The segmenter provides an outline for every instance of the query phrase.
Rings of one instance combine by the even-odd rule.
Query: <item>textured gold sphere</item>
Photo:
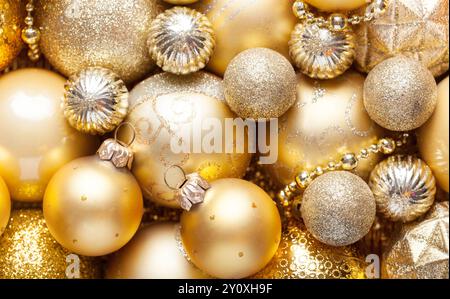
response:
[[[21,29],[25,14],[25,11],[23,1],[11,0],[0,0],[0,70],[2,70],[10,65],[14,59],[19,53],[23,46],[21,35]]]
[[[251,154],[246,153],[207,153],[203,150],[194,152],[192,146],[190,152],[175,153],[171,149],[170,143],[173,138],[181,138],[181,144],[193,144],[182,132],[183,128],[192,133],[195,129],[194,125],[205,119],[212,118],[220,119],[222,123],[225,118],[234,118],[235,116],[229,109],[225,102],[223,93],[222,82],[220,78],[205,72],[199,72],[184,76],[178,76],[167,73],[160,74],[150,77],[134,87],[130,94],[130,110],[126,120],[136,128],[136,139],[132,146],[135,157],[132,171],[139,182],[145,197],[159,204],[170,207],[181,207],[175,197],[176,192],[168,187],[164,181],[165,174],[170,167],[174,165],[181,166],[186,174],[197,172],[208,181],[229,177],[240,177],[244,175],[251,158]],[[120,140],[130,140],[132,131],[125,128],[120,136]]]
[[[11,209],[11,201],[8,189],[2,178],[0,176],[0,236],[2,235],[8,223],[10,215]]]
[[[265,48],[256,48],[245,50],[234,58],[227,67],[224,77],[224,86],[225,98],[229,106],[239,117],[246,118],[275,118],[284,114],[296,100],[296,74],[290,62],[280,54],[272,50]]]
[[[345,246],[354,243],[364,237],[369,231],[375,219],[376,209],[375,199],[368,185],[359,177],[347,171],[333,171],[318,177],[308,186],[303,195],[301,206],[301,215],[307,228],[315,238],[324,243],[333,246]]]
[[[368,75],[364,84],[364,105],[370,117],[381,126],[392,131],[407,131],[415,129],[423,125],[431,116],[436,106],[437,100],[437,89],[435,79],[428,69],[419,62],[413,59],[402,56],[398,56],[386,60],[376,66]]]
[[[436,191],[436,186],[435,179],[429,167],[421,160],[412,156],[405,156],[397,155],[392,156],[378,164],[371,173],[369,185],[374,195],[376,201],[378,213],[389,220],[407,222],[414,220],[428,211],[434,202]]]
[[[101,278],[101,262],[97,259],[74,255],[58,244],[51,235],[48,230],[41,210],[35,209],[26,209],[22,210],[13,210],[11,218],[3,236],[0,237],[0,279],[39,279],[50,278],[54,279],[69,278],[77,278],[77,266],[79,266],[79,278]]]
[[[435,203],[427,214],[423,217],[414,222],[406,224],[397,234],[391,236],[391,246],[383,253],[382,268],[382,277],[396,279],[449,279],[449,203],[447,201]]]
[[[143,212],[143,205],[142,194],[138,184],[135,179],[127,168],[116,168],[112,162],[100,160],[96,155],[77,159],[67,164],[56,173],[48,184],[43,203],[44,214],[49,230],[54,238],[64,247],[78,254],[89,256],[99,256],[108,254],[118,250],[126,244],[133,236],[139,227]]]
[[[97,138],[81,134],[71,127],[65,120],[61,106],[61,102],[64,91],[64,78],[56,73],[41,69],[28,68],[11,72],[0,77],[0,175],[5,181],[8,186],[12,198],[21,201],[41,201],[47,184],[54,173],[61,167],[76,158],[94,153],[98,146]]]
[[[183,212],[180,223],[182,241],[188,255],[196,266],[212,276],[219,278],[242,278],[250,276],[261,270],[273,257],[278,247],[281,236],[281,223],[280,216],[274,201],[259,187],[247,181],[236,179],[219,179],[211,183],[211,187],[206,193],[204,202],[196,206],[188,212]]]
[[[135,279],[200,279],[209,277],[189,262],[183,254],[183,250],[179,234],[179,224],[171,222],[156,222],[140,229],[130,242],[110,259],[106,271],[106,278]]]
[[[201,0],[192,7],[205,14],[211,22],[216,36],[216,47],[207,68],[215,73],[219,75],[223,75],[230,61],[238,54],[247,49],[261,47],[269,48],[276,51],[289,58],[288,47],[288,42],[292,31],[297,21],[291,10],[292,5],[291,1],[270,0],[246,1],[214,0]]]
[[[290,220],[282,236],[279,248],[270,263],[261,271],[251,278],[264,279],[360,279],[365,278],[365,272],[366,264],[354,246],[332,247],[324,244],[316,240],[306,229],[303,223],[294,220]]]
[[[150,54],[155,61],[157,65],[167,72],[184,75],[195,72],[205,67],[211,57],[215,44],[215,38],[211,23],[205,15],[187,7],[175,7],[165,11],[156,17],[153,21],[151,25],[148,41],[147,42]]]
[[[297,101],[293,106],[279,121],[278,158],[276,163],[266,166],[277,181],[284,185],[292,181],[298,173],[304,170],[311,171],[318,166],[325,167],[329,161],[338,161],[346,153],[358,154],[361,149],[366,148],[376,141],[379,137],[383,136],[383,132],[369,117],[363,106],[363,89],[364,77],[356,72],[348,71],[343,75],[331,80],[321,81],[311,79],[303,75],[298,75],[297,92]],[[379,160],[379,155],[372,155],[368,158],[359,160],[357,167],[353,172],[366,179]]]
[[[310,0],[302,0],[305,2],[321,10],[330,12],[339,11],[344,11],[353,10],[363,5],[368,1],[364,0]]]
[[[135,0],[127,1],[105,0],[74,1],[68,0],[49,0],[36,2],[36,21],[41,30],[41,40],[40,44],[42,52],[55,68],[68,77],[90,66],[99,66],[111,69],[116,73],[126,82],[131,82],[140,79],[153,68],[154,64],[148,54],[146,43],[152,21],[163,9],[159,0]]]
[[[437,105],[433,115],[417,132],[417,140],[421,156],[427,163],[432,170],[440,187],[448,193],[449,191],[449,77],[448,77],[438,84],[438,96]]]

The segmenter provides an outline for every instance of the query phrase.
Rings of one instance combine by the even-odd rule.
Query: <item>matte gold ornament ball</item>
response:
[[[259,187],[247,181],[236,179],[219,179],[211,183],[211,188],[206,191],[204,202],[192,208],[189,212],[185,211],[181,217],[181,238],[187,254],[197,267],[214,277],[221,278],[243,278],[253,275],[266,266],[276,252],[281,238],[281,223],[280,216],[274,201]]]
[[[209,276],[205,274],[188,261],[184,255],[179,233],[179,224],[172,222],[155,222],[140,229],[130,242],[123,248],[112,256],[108,263],[106,270],[106,278],[135,279],[195,279],[208,278]]]
[[[101,274],[102,270],[101,263],[98,259],[75,255],[58,244],[49,232],[41,210],[35,209],[19,209],[12,212],[10,221],[4,233],[0,238],[0,279],[40,279],[87,278],[85,279],[101,278]]]
[[[207,68],[218,75],[223,75],[230,61],[241,52],[247,49],[260,47],[269,48],[278,52],[289,59],[288,46],[288,42],[292,31],[297,21],[291,10],[292,5],[291,1],[269,0],[247,1],[213,0],[202,0],[191,7],[206,15],[212,24],[216,37],[216,47]]]
[[[61,106],[65,79],[61,76],[48,70],[28,68],[8,73],[0,77],[0,176],[5,180],[13,199],[21,201],[41,201],[47,184],[54,173],[61,167],[76,158],[94,153],[99,144],[96,137],[83,135],[71,127],[65,120]]]
[[[116,73],[127,83],[138,80],[153,69],[154,65],[148,53],[146,42],[149,33],[152,20],[163,10],[162,3],[156,0],[135,0],[127,1],[105,0],[78,1],[56,0],[49,0],[36,2],[36,23],[41,29],[41,40],[40,44],[42,52],[54,67],[67,76],[74,74],[90,66],[99,66],[111,69]]]
[[[368,185],[359,177],[347,171],[334,171],[326,173],[312,181],[303,194],[301,205],[301,215],[307,229],[315,238],[324,243],[333,246],[344,246],[352,244],[364,237],[369,231],[375,219],[376,209],[375,199]]]
[[[204,142],[193,134],[198,132],[203,120],[215,118],[220,121],[222,128],[216,128],[225,137],[225,129],[224,122],[225,118],[235,118],[235,114],[227,106],[224,99],[222,81],[219,77],[205,72],[200,71],[186,76],[179,76],[168,73],[164,73],[153,76],[136,85],[130,93],[130,109],[126,121],[132,124],[136,130],[136,141],[130,146],[135,154],[135,159],[132,170],[143,191],[144,197],[167,207],[179,208],[180,206],[175,196],[176,192],[167,186],[164,179],[169,168],[176,165],[182,168],[186,174],[197,172],[204,178],[209,181],[221,178],[243,176],[250,162],[251,156],[245,148],[243,153],[236,153],[236,148],[233,148],[234,153],[226,153],[223,147],[225,143],[217,141],[215,145],[222,144],[217,152],[209,152],[210,149],[198,148]],[[125,126],[120,135],[121,140],[130,140],[132,133]],[[200,138],[207,137],[203,129]],[[197,148],[194,152],[194,141]]]
[[[0,178],[0,236],[2,235],[4,231],[9,220],[11,209],[11,201],[10,197],[9,192],[5,183],[1,177]]]
[[[432,115],[437,103],[437,86],[434,78],[430,71],[419,62],[413,59],[402,56],[398,56],[386,60],[376,66],[368,75],[364,84],[364,105],[370,117],[381,126],[392,131],[407,131],[415,129],[423,125]]]
[[[25,14],[25,9],[22,1],[12,0],[0,0],[0,71],[9,66],[22,49],[23,45],[21,34],[22,25]]]
[[[245,50],[234,58],[227,67],[224,77],[224,86],[225,98],[229,106],[239,117],[256,119],[261,118],[275,118],[284,114],[296,100],[296,75],[292,66],[288,60],[280,54],[272,50],[265,48],[256,48]]]
[[[447,192],[449,192],[449,109],[449,77],[448,77],[438,84],[438,98],[436,108],[432,116],[417,132],[417,140],[421,156],[425,160],[432,170],[440,187]]]
[[[321,10],[330,12],[339,11],[344,11],[353,10],[364,5],[367,1],[365,0],[325,0],[327,1],[319,0],[305,0],[303,1]]]

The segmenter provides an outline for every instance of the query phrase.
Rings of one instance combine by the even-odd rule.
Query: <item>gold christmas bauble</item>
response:
[[[175,197],[176,192],[167,186],[164,179],[168,169],[175,165],[182,167],[186,174],[196,172],[209,181],[229,177],[240,177],[244,175],[251,158],[251,154],[246,153],[226,153],[222,150],[217,153],[206,153],[203,147],[194,151],[194,144],[202,145],[201,140],[193,136],[193,132],[200,132],[196,128],[203,120],[212,118],[220,120],[222,127],[221,134],[225,133],[224,119],[236,117],[226,105],[224,98],[221,79],[205,72],[199,72],[182,77],[166,73],[160,74],[150,77],[134,87],[130,94],[130,109],[126,121],[132,124],[136,130],[136,139],[132,146],[135,155],[135,159],[132,170],[140,184],[145,197],[159,204],[170,207],[181,207]],[[131,130],[123,129],[120,140],[130,140]],[[171,141],[186,148],[172,150]]]
[[[278,250],[271,262],[261,271],[251,278],[264,279],[361,279],[365,278],[365,272],[366,264],[354,246],[332,247],[324,244],[316,240],[306,229],[303,223],[295,220],[290,220],[282,235],[280,245]]]
[[[356,38],[356,52],[355,63],[358,69],[368,72],[382,61],[399,54],[421,61],[436,77],[446,72],[449,67],[449,0],[388,0],[386,12],[369,22],[362,22],[354,27]],[[321,1],[325,3],[330,1]]]
[[[36,2],[36,23],[41,29],[41,40],[40,44],[42,52],[55,68],[67,76],[76,73],[89,66],[98,66],[108,68],[116,73],[126,82],[131,82],[140,79],[155,66],[148,53],[146,43],[152,21],[163,8],[159,0],[135,0],[127,1],[105,0],[48,0]]]
[[[280,54],[272,50],[265,48],[254,48],[243,51],[231,61],[226,70],[224,77],[224,90],[226,100],[229,106],[239,117],[256,119],[263,118],[277,118],[284,114],[292,105],[296,99],[296,77],[295,70],[287,59]]]
[[[385,128],[392,131],[407,131],[415,129],[423,125],[431,116],[436,107],[437,99],[437,89],[435,80],[432,74],[419,62],[413,59],[402,56],[397,56],[386,60],[376,66],[368,75],[364,84],[364,105],[369,115],[376,123]]]
[[[364,5],[367,1],[368,0],[313,0],[305,0],[303,1],[321,10],[330,12],[339,11],[344,11],[353,10]]]
[[[23,201],[41,201],[48,181],[59,168],[76,158],[94,153],[99,144],[97,138],[81,134],[71,127],[65,120],[61,106],[61,102],[64,91],[64,78],[56,73],[41,69],[26,68],[8,73],[0,77],[0,175],[5,180],[13,199]]]
[[[51,235],[48,230],[41,210],[35,209],[21,209],[12,211],[11,218],[3,236],[0,237],[0,279],[39,279],[50,278],[54,279],[69,278],[101,278],[101,263],[98,259],[74,255],[59,245]]]
[[[281,236],[281,223],[280,216],[275,203],[261,188],[247,181],[238,179],[219,179],[211,183],[211,188],[206,191],[204,202],[192,208],[189,212],[185,211],[181,217],[181,238],[187,254],[197,267],[214,277],[221,278],[242,278],[250,276],[261,270],[273,257],[278,247]]]
[[[106,278],[135,279],[195,279],[208,278],[209,276],[203,273],[191,263],[184,256],[179,234],[179,224],[171,222],[156,222],[140,229],[130,242],[123,248],[112,256],[108,263],[106,271]]]
[[[108,254],[118,250],[126,244],[133,236],[139,227],[143,212],[143,205],[142,194],[137,182],[129,170],[123,167],[119,168],[109,161],[105,161],[96,156],[89,156],[72,161],[60,169],[51,179],[46,190],[43,205],[44,214],[49,230],[55,239],[64,247],[78,254],[89,256],[99,256]]]
[[[287,184],[293,180],[298,173],[304,170],[312,171],[317,166],[326,166],[329,161],[336,161],[344,154],[349,152],[358,153],[361,149],[365,148],[382,136],[382,131],[369,117],[363,106],[362,98],[364,77],[353,71],[348,71],[343,75],[331,80],[321,81],[311,79],[303,75],[298,75],[297,96],[297,101],[293,106],[279,121],[278,158],[276,163],[266,166],[278,181],[283,184]],[[355,173],[366,179],[379,160],[379,156],[375,155],[365,159],[361,160],[356,168]]]
[[[18,55],[22,48],[23,44],[21,36],[21,32],[22,24],[25,16],[24,1],[12,0],[0,0],[0,70],[2,70],[10,65],[16,56]]]
[[[216,46],[208,66],[210,70],[219,75],[223,75],[230,61],[239,53],[247,49],[259,47],[269,48],[278,52],[289,58],[288,47],[288,43],[292,31],[297,21],[291,9],[292,5],[292,1],[269,0],[247,1],[211,0],[201,0],[192,7],[206,15],[211,22],[216,36]]]
[[[2,178],[0,176],[0,236],[2,235],[4,231],[9,220],[11,209],[11,201],[8,189]]]
[[[171,4],[178,5],[186,5],[194,3],[200,0],[162,0],[164,1]]]
[[[417,139],[420,152],[422,157],[427,163],[432,170],[440,187],[449,193],[449,77],[448,77],[438,84],[438,96],[437,105],[433,115],[417,132]]]

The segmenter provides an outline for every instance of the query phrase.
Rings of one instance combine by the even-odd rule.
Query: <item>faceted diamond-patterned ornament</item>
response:
[[[133,160],[133,155],[132,151],[128,148],[122,145],[114,139],[111,138],[104,141],[97,152],[100,159],[105,160],[111,161],[117,168],[128,167],[130,170]]]
[[[179,190],[177,195],[181,206],[184,210],[189,211],[192,207],[192,206],[203,202],[206,192],[210,187],[209,183],[205,180],[197,173],[193,173],[186,176],[186,180]]]

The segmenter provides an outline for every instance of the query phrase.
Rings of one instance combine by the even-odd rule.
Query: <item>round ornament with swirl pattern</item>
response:
[[[147,43],[151,56],[164,71],[176,74],[187,74],[198,71],[206,66],[213,52],[215,41],[213,29],[211,24],[205,15],[192,9],[185,7],[174,7],[157,16],[157,17],[152,23],[149,36]]]

